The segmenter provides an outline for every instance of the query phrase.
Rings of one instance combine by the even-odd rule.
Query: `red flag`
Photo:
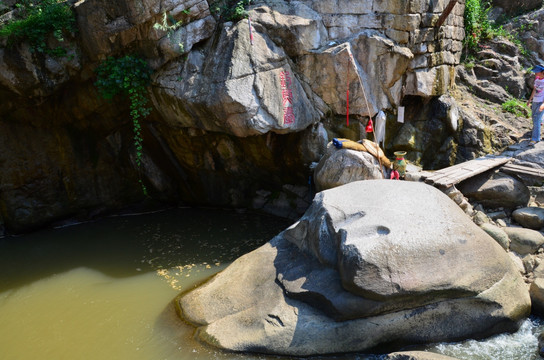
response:
[[[365,129],[365,130],[368,134],[368,132],[373,132],[373,123],[371,118],[370,118]]]

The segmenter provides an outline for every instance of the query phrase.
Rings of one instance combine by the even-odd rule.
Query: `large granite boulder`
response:
[[[196,326],[198,339],[223,349],[301,356],[332,353],[363,351],[388,343],[413,343],[447,341],[486,336],[516,329],[518,322],[530,313],[530,301],[527,287],[506,252],[488,235],[471,221],[456,204],[440,191],[423,183],[367,179],[318,193],[312,205],[301,219],[260,248],[240,258],[205,284],[181,296],[178,300],[183,318]]]
[[[345,115],[347,110],[346,91],[349,87],[350,94],[349,113],[374,117],[380,109],[384,109],[399,105],[402,98],[402,92],[403,74],[405,74],[414,55],[407,47],[398,46],[392,41],[375,30],[367,30],[357,34],[351,41],[334,46],[321,51],[314,51],[300,58],[297,63],[306,82],[310,84],[313,91],[336,113]],[[361,49],[370,49],[365,51]]]
[[[523,207],[525,208],[520,208],[513,211],[512,216],[515,221],[523,227],[531,229],[538,230],[544,227],[544,208],[536,207]]]
[[[472,200],[481,203],[484,207],[493,209],[502,207],[509,209],[514,209],[520,206],[526,206],[530,199],[530,192],[528,188],[524,183],[509,175],[499,172],[489,171],[468,179],[462,182],[458,185],[458,189],[467,197]]]
[[[155,81],[159,86],[153,88],[153,102],[164,120],[173,128],[184,128],[188,127],[201,128],[207,131],[222,132],[241,137],[264,134],[271,131],[282,133],[300,131],[317,122],[325,109],[318,110],[305,90],[305,86],[300,80],[283,48],[272,41],[266,32],[259,32],[256,24],[251,36],[246,22],[224,23],[219,34],[217,43],[210,43],[213,47],[201,52],[191,52],[186,60],[173,61],[155,74]],[[251,44],[250,35],[253,39]]]
[[[503,229],[508,236],[510,241],[510,250],[517,253],[521,255],[534,254],[544,245],[544,235],[538,231],[526,228],[514,227],[505,227]]]
[[[365,151],[360,151],[346,148],[338,149],[330,142],[327,146],[325,154],[320,160],[314,171],[314,179],[316,191],[321,191],[356,181],[374,179],[380,179],[384,178],[386,171],[384,167],[380,168],[379,160],[369,153]]]

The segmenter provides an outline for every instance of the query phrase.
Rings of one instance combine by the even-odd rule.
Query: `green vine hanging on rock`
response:
[[[133,136],[136,153],[136,165],[140,170],[142,157],[143,143],[140,120],[149,115],[151,108],[146,106],[148,102],[147,93],[147,86],[149,85],[152,71],[144,60],[131,55],[120,58],[115,58],[111,57],[101,63],[95,70],[97,74],[98,78],[95,84],[98,88],[102,96],[106,99],[111,99],[118,94],[122,94],[129,97],[130,103],[130,114],[132,119],[134,136]],[[141,185],[144,195],[147,195],[147,190],[140,177],[139,181]]]

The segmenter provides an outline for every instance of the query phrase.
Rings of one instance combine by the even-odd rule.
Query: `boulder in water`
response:
[[[503,248],[492,238],[470,220],[458,206],[439,190],[423,183],[383,180],[368,180],[355,182],[318,193],[309,209],[300,220],[257,250],[243,256],[203,285],[178,298],[182,316],[198,328],[197,335],[199,339],[223,349],[297,356],[363,351],[385,344],[409,344],[457,340],[482,337],[517,329],[519,321],[530,313],[529,293],[519,273]]]

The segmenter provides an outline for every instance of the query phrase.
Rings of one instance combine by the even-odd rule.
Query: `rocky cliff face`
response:
[[[34,51],[24,42],[9,46],[5,38],[0,41],[0,215],[8,231],[22,231],[68,217],[89,217],[142,201],[138,178],[146,184],[151,198],[163,201],[248,207],[257,191],[278,189],[284,184],[306,186],[310,172],[308,166],[322,155],[330,136],[364,137],[359,126],[382,110],[387,114],[387,151],[400,147],[411,150],[415,161],[441,149],[435,163],[455,161],[460,132],[451,111],[441,110],[430,127],[422,113],[433,110],[433,99],[451,89],[462,49],[464,1],[456,3],[448,17],[442,17],[449,0],[370,0],[354,2],[345,0],[253,1],[249,9],[249,20],[229,21],[214,10],[224,5],[200,0],[150,0],[128,1],[82,0],[71,5],[77,21],[77,32],[65,35],[66,56],[60,57]],[[127,99],[119,97],[112,102],[101,99],[95,86],[95,69],[106,57],[133,54],[145,59],[153,70],[153,80],[148,90],[153,112],[142,121],[144,145],[141,169],[137,168]],[[165,15],[179,24],[162,30],[154,25],[162,22]],[[405,124],[396,123],[398,106],[406,106]],[[60,44],[52,35],[46,42],[52,48]],[[414,142],[416,131],[420,139]]]

